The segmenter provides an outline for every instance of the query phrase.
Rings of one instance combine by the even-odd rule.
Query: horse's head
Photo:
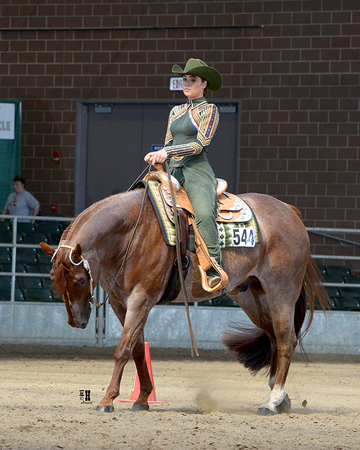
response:
[[[79,243],[74,247],[65,245],[61,245],[55,250],[46,243],[42,242],[40,246],[45,253],[52,257],[53,266],[50,273],[51,279],[55,285],[57,295],[62,296],[65,302],[68,315],[68,322],[71,326],[84,329],[87,325],[90,317],[91,309],[92,304],[96,302],[92,295],[93,291],[93,279],[89,263],[82,255],[82,250]]]

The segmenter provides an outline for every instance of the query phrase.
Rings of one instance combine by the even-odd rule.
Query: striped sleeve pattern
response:
[[[204,107],[193,110],[193,116],[195,123],[199,123],[197,139],[199,140],[203,147],[205,147],[209,145],[214,135],[218,125],[219,120],[219,116],[218,109],[215,104],[205,104]]]
[[[203,149],[205,147],[209,145],[214,135],[218,125],[219,117],[218,108],[213,104],[207,103],[191,110],[187,111],[188,110],[174,112],[174,118],[169,117],[168,130],[165,141],[166,151],[170,157],[180,157],[188,155],[199,154]],[[190,115],[190,119],[197,129],[197,137],[196,141],[184,144],[176,145],[171,145],[172,135],[171,137],[170,126],[173,120],[174,120],[184,113],[188,113]]]

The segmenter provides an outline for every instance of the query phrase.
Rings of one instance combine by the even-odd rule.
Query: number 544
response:
[[[237,247],[240,246],[253,246],[254,244],[254,234],[252,229],[245,229],[233,228],[233,233],[232,242],[233,246]]]

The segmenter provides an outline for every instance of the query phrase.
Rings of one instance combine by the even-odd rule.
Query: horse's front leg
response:
[[[140,392],[138,397],[132,408],[133,411],[145,410],[149,410],[148,398],[152,391],[153,387],[148,370],[146,359],[145,350],[144,333],[141,334],[134,348],[133,352],[133,356],[136,366],[139,378],[140,384]]]
[[[130,357],[130,355],[139,339],[143,342],[143,330],[149,313],[148,302],[146,292],[139,292],[139,289],[135,289],[129,298],[127,312],[125,318],[123,333],[120,341],[114,353],[115,365],[111,381],[104,397],[97,406],[97,411],[110,412],[114,412],[113,400],[119,395],[120,383],[124,368]],[[152,389],[151,387],[149,395]]]

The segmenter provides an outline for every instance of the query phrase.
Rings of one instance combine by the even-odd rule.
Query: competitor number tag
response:
[[[253,247],[255,244],[255,238],[253,228],[233,228],[232,231],[232,245],[235,247],[247,247],[245,246]]]

